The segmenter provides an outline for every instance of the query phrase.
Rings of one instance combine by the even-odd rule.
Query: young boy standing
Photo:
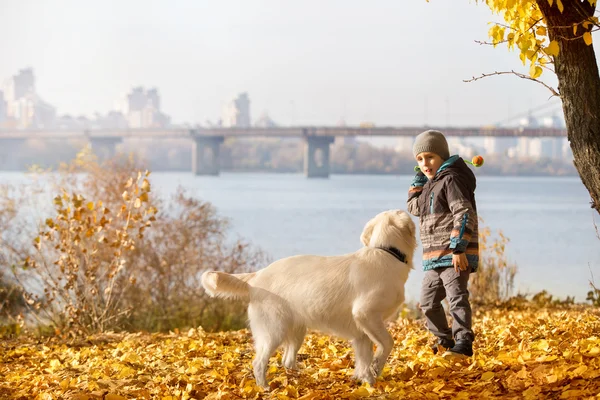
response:
[[[435,354],[438,350],[438,344],[447,349],[449,354],[473,356],[472,344],[474,337],[472,329],[472,315],[467,287],[470,273],[476,271],[478,264],[478,220],[474,192],[476,185],[475,175],[462,159],[456,155],[450,156],[447,141],[440,131],[428,130],[418,135],[413,146],[413,153],[420,169],[412,182],[407,203],[409,212],[420,219],[420,233],[423,249],[423,267],[425,274],[423,279],[420,300],[421,308],[426,318],[428,329],[439,339],[432,348]],[[453,319],[452,328],[449,327],[441,301],[447,297],[449,302],[449,310]]]

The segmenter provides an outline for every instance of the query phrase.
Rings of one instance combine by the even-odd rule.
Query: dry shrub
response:
[[[46,219],[39,235],[33,240],[36,253],[24,260],[23,267],[31,270],[31,274],[42,289],[44,294],[31,291],[27,294],[27,301],[41,312],[53,325],[61,329],[67,327],[83,333],[100,332],[118,327],[121,317],[127,314],[129,310],[122,299],[133,279],[127,279],[130,270],[127,266],[127,253],[135,250],[139,235],[151,225],[157,210],[148,204],[150,184],[144,174],[138,173],[136,177],[131,177],[121,185],[124,190],[119,204],[107,205],[101,200],[89,200],[81,194],[65,190],[54,198],[55,216]]]
[[[235,273],[250,271],[264,264],[265,256],[243,241],[231,242],[227,237],[228,221],[218,216],[213,206],[190,196],[180,189],[168,201],[152,194],[149,174],[137,172],[144,168],[133,158],[116,158],[100,165],[90,151],[82,151],[71,164],[61,166],[58,174],[52,175],[52,188],[62,193],[54,198],[54,210],[42,225],[37,237],[26,240],[34,243],[35,252],[23,251],[14,253],[22,256],[22,267],[15,270],[15,276],[28,293],[27,301],[38,321],[74,333],[86,333],[125,329],[153,331],[202,326],[207,330],[219,330],[243,327],[245,321],[245,308],[244,304],[208,299],[200,285],[200,276],[207,268]],[[2,243],[3,250],[8,244]]]
[[[23,226],[15,223],[20,217],[19,211],[26,202],[28,192],[8,184],[2,184],[0,188],[0,336],[4,336],[5,331],[11,331],[20,328],[23,322],[19,316],[28,309],[23,296],[23,289],[15,280],[12,271],[20,261],[26,257],[27,251],[31,247],[29,242],[25,243],[17,238],[31,237],[34,230],[30,228],[29,234]]]
[[[499,230],[497,238],[492,238],[490,228],[486,227],[479,230],[480,259],[478,271],[471,275],[469,287],[472,302],[479,305],[490,304],[497,304],[508,299],[511,295],[514,288],[514,281],[517,270],[517,265],[508,262],[505,252],[506,245],[510,240]]]

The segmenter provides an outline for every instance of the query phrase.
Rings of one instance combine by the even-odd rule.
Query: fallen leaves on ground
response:
[[[598,312],[588,308],[572,307],[568,309],[516,311],[492,310],[478,312],[475,316],[475,357],[464,360],[450,360],[432,354],[429,345],[431,338],[420,321],[401,320],[390,326],[396,344],[382,375],[374,386],[360,385],[351,379],[354,355],[348,342],[316,333],[308,335],[300,352],[300,371],[290,371],[278,366],[282,356],[278,352],[271,360],[268,372],[271,389],[269,393],[256,386],[251,369],[254,354],[250,332],[246,330],[222,333],[205,333],[201,328],[182,333],[158,334],[135,333],[97,335],[81,340],[19,338],[0,342],[0,399],[68,399],[87,400],[162,399],[316,399],[401,398],[405,399],[540,398],[572,399],[592,398],[600,392],[600,321]]]

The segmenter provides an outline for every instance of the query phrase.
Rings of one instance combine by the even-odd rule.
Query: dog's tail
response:
[[[249,298],[250,286],[249,282],[257,273],[230,274],[222,272],[212,271],[207,271],[202,274],[201,282],[207,293],[212,297],[219,297],[237,299],[245,299]]]

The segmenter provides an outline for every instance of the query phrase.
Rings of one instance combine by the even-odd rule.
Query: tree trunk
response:
[[[558,42],[560,50],[555,60],[555,70],[559,84],[558,89],[562,102],[569,142],[574,156],[574,163],[583,183],[591,195],[591,206],[600,214],[600,78],[593,46],[586,44],[581,36],[585,32],[590,31],[593,25],[585,29],[580,23],[593,15],[595,8],[586,1],[574,0],[562,0],[565,9],[560,13],[555,0],[550,7],[548,0],[537,0],[537,3],[547,22],[549,38]],[[577,33],[573,31],[573,24],[578,24]]]

